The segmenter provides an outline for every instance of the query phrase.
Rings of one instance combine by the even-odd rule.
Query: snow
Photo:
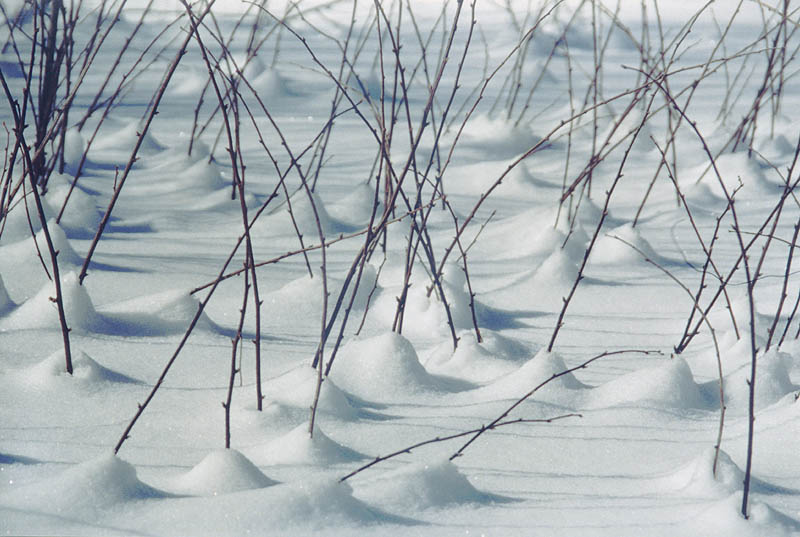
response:
[[[403,397],[405,393],[435,390],[440,386],[437,380],[427,372],[420,362],[414,347],[408,339],[399,334],[388,332],[377,336],[350,341],[335,359],[335,369],[331,370],[330,378],[345,390],[361,398],[374,402],[383,403],[395,397]]]
[[[45,513],[69,517],[92,515],[96,516],[105,510],[121,504],[155,498],[165,498],[166,494],[145,484],[138,479],[136,469],[130,464],[110,453],[74,466],[40,482],[3,491],[3,506],[31,509]]]
[[[214,496],[246,490],[268,487],[276,483],[265,475],[253,463],[237,450],[229,449],[211,451],[205,458],[186,473],[173,479],[170,487],[172,491],[190,495]]]
[[[770,43],[757,40],[774,2],[745,2],[720,49],[714,50],[737,2],[643,3],[650,26],[642,32],[642,3],[560,3],[480,92],[483,84],[550,2],[476,3],[471,46],[462,64],[471,4],[381,3],[391,24],[375,23],[375,4],[358,5],[346,63],[338,74],[354,4],[343,2],[269,2],[269,11],[299,33],[294,35],[246,2],[218,0],[203,35],[224,92],[234,62],[249,80],[225,109],[241,136],[233,154],[197,42],[191,41],[134,160],[131,155],[164,72],[187,28],[180,2],[157,2],[84,126],[78,125],[147,3],[130,0],[76,95],[64,135],[64,167],[39,188],[48,232],[57,254],[73,371],[68,375],[49,250],[21,153],[9,168],[15,137],[11,108],[1,103],[0,180],[0,534],[107,535],[366,535],[719,536],[800,536],[800,383],[797,262],[791,242],[800,214],[794,193],[775,211],[787,181],[797,180],[798,98],[791,54],[781,95],[768,86],[743,143],[733,136],[759,91]],[[651,65],[666,67],[673,104],[652,83],[643,101],[628,110],[634,86],[643,83],[639,39]],[[457,5],[464,10],[413,160],[408,153],[429,97]],[[260,304],[246,265],[242,208],[232,179],[243,178]],[[12,46],[0,52],[1,72],[19,103],[25,79]],[[82,282],[78,276],[122,173],[132,167]],[[748,518],[741,514],[748,451],[751,385],[754,435]],[[93,0],[83,3],[75,54],[94,29]],[[596,99],[610,101],[569,120],[594,102],[595,43],[606,41]],[[10,36],[8,23],[26,3],[4,1],[0,45]],[[34,145],[37,91],[28,98],[26,144]],[[749,271],[758,278],[751,296],[736,230],[748,249]],[[404,76],[409,98],[392,101],[395,74]],[[229,54],[222,54],[213,29],[232,36]],[[394,34],[399,24],[402,70],[395,70]],[[28,37],[15,33],[22,59],[30,54]],[[330,117],[332,102],[342,88],[350,94]],[[257,308],[260,315],[260,368],[256,377]],[[123,84],[92,140],[108,99]],[[686,36],[690,10],[704,10]],[[645,123],[620,170],[634,130]],[[389,220],[377,237],[365,227]],[[753,384],[751,330],[757,351]],[[592,5],[601,31],[592,33]]]
[[[60,386],[77,385],[90,390],[96,388],[99,383],[106,382],[136,382],[135,380],[102,366],[84,352],[78,349],[73,349],[71,356],[73,371],[72,375],[67,374],[65,370],[65,354],[63,350],[56,351],[41,362],[27,369],[16,372],[19,384],[46,389],[52,389]]]
[[[400,512],[425,509],[442,509],[454,505],[484,504],[503,501],[503,498],[482,492],[475,488],[453,463],[445,459],[426,463],[414,463],[386,473],[363,488],[359,493],[363,498]]]
[[[585,406],[592,408],[634,404],[645,404],[660,408],[680,410],[686,410],[705,406],[699,387],[694,381],[690,368],[683,358],[675,358],[663,364],[653,367],[641,369],[621,376],[593,389]]]
[[[21,329],[54,328],[60,326],[57,307],[51,298],[55,296],[55,284],[47,283],[31,298],[26,301],[8,315],[0,320],[0,329],[6,330]],[[86,289],[78,283],[78,276],[76,272],[72,271],[62,276],[61,287],[62,298],[66,318],[71,320],[70,327],[74,330],[90,331],[97,325],[98,317],[91,299]]]
[[[336,442],[330,438],[317,426],[313,436],[309,436],[309,423],[304,423],[285,434],[273,440],[253,454],[254,459],[262,464],[271,465],[285,465],[289,464],[326,466],[346,462],[353,463],[364,458],[363,455]]]
[[[277,403],[298,409],[305,413],[312,404],[318,375],[316,370],[306,364],[302,364],[277,377],[266,380],[264,387],[264,396],[267,401]],[[358,415],[358,410],[349,399],[347,394],[338,387],[333,379],[327,377],[322,386],[319,399],[317,403],[319,411],[335,416],[340,419],[349,420],[353,419]]]

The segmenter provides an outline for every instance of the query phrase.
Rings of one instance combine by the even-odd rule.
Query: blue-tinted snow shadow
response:
[[[133,312],[121,312],[117,313],[98,313],[96,318],[90,329],[91,332],[122,337],[160,337],[184,333],[188,328],[191,321],[172,321],[163,319],[153,314]],[[201,319],[197,324],[194,329],[218,334],[227,338],[235,336],[235,330],[226,329],[207,319]]]
[[[15,520],[18,525],[27,529],[38,527],[58,527],[63,534],[86,535],[92,534],[105,535],[134,535],[148,537],[154,537],[158,534],[147,533],[140,530],[113,526],[86,521],[79,518],[56,514],[10,507],[0,505],[0,520]],[[19,518],[24,519],[22,523]]]
[[[42,461],[29,457],[14,455],[6,453],[0,452],[0,464],[10,465],[11,464],[20,464],[27,465],[40,464]]]
[[[482,304],[476,304],[476,315],[479,322],[479,326],[492,330],[499,331],[506,329],[520,328],[529,326],[528,324],[521,322],[521,319],[533,319],[549,315],[548,313],[535,310],[510,310],[487,306]]]
[[[107,231],[115,233],[151,233],[155,231],[151,223],[123,224],[112,220],[107,227]]]

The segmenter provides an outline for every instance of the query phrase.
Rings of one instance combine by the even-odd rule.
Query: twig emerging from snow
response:
[[[656,350],[619,350],[617,351],[605,351],[591,358],[576,366],[554,374],[550,377],[539,384],[516,401],[491,422],[487,425],[483,426],[476,430],[471,438],[454,453],[450,456],[450,460],[462,456],[465,450],[487,431],[493,429],[500,423],[515,409],[539,390],[554,380],[578,370],[586,368],[592,363],[600,359],[608,356],[631,353],[650,355],[654,354],[661,355],[662,353]]]
[[[718,368],[720,416],[717,439],[715,446],[715,455],[712,467],[712,473],[716,478],[716,473],[723,432],[726,409],[724,393],[724,379],[720,349],[716,335],[716,332],[708,318],[698,303],[698,298],[693,295],[689,288],[668,270],[651,258],[637,246],[616,235],[608,235],[611,237],[625,244],[640,254],[645,261],[663,272],[688,294],[692,302],[694,308],[699,314],[708,328],[712,338]]]
[[[426,445],[448,441],[470,435],[481,434],[489,430],[493,430],[498,428],[515,424],[532,423],[550,423],[572,417],[582,417],[582,415],[577,413],[570,413],[549,418],[541,419],[526,419],[522,418],[494,423],[474,429],[445,436],[440,436],[419,442],[386,455],[377,457],[368,463],[356,469],[339,479],[341,483],[363,471],[382,462],[403,454],[410,454],[413,450]]]

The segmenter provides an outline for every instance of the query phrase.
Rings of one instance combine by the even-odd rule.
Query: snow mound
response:
[[[740,186],[740,181],[743,186],[742,191],[738,196],[744,195],[749,196],[776,192],[776,186],[770,183],[763,170],[753,158],[748,157],[747,152],[739,152],[720,155],[716,160],[716,165],[729,196]],[[705,163],[683,173],[682,178],[691,182],[686,186],[698,183],[705,184],[714,195],[724,200],[725,193],[713,168],[706,170],[709,166]]]
[[[275,311],[280,311],[285,316],[311,318],[318,318],[321,310],[323,289],[323,282],[320,274],[316,272],[313,278],[306,274],[289,282],[276,290],[266,294],[265,301]],[[382,291],[379,285],[373,293],[373,289],[377,284],[377,269],[370,264],[365,264],[353,304],[353,310],[364,310],[367,306],[368,299],[374,303]],[[336,278],[328,276],[327,289],[332,301],[337,299],[341,292],[344,282]],[[347,306],[352,296],[358,271],[349,283],[343,305]]]
[[[279,464],[300,465],[308,464],[322,466],[334,464],[354,462],[366,458],[363,454],[339,444],[327,436],[316,423],[313,438],[308,435],[308,423],[303,423],[284,435],[271,441],[265,446],[257,451],[253,450],[252,457],[261,464],[275,465]]]
[[[93,236],[102,218],[102,213],[98,209],[93,197],[77,186],[70,191],[72,178],[66,175],[58,176],[54,174],[50,179],[48,192],[46,200],[53,216],[57,216],[68,194],[69,199],[61,219],[60,224],[69,236],[80,238],[88,238]]]
[[[563,299],[568,295],[576,280],[583,256],[583,249],[570,247],[564,248],[560,247],[551,252],[537,268],[531,270],[527,270],[520,276],[495,292],[493,297],[494,303],[518,303],[520,296],[530,297],[530,308],[542,311],[559,311],[563,305]]]
[[[566,207],[559,214],[558,207],[546,206],[535,207],[510,217],[492,222],[484,231],[476,246],[481,252],[505,258],[529,257],[543,259],[562,247],[568,249],[570,257],[582,256],[589,238],[584,229],[594,229],[602,213],[600,208],[588,200],[584,200],[579,209],[573,226],[568,222]],[[514,244],[513,251],[509,252],[508,244]],[[610,222],[614,219],[608,218],[605,222]]]
[[[260,236],[295,235],[295,224],[302,235],[309,241],[313,243],[319,243],[319,235],[314,208],[319,219],[319,223],[324,236],[336,232],[338,228],[337,224],[329,214],[322,200],[316,192],[312,192],[313,206],[305,189],[300,189],[290,196],[288,204],[285,200],[270,212],[257,220],[251,229]],[[288,209],[291,204],[291,215]]]
[[[183,202],[181,206],[191,209],[208,204],[207,197],[221,191],[230,199],[230,181],[223,178],[219,165],[207,157],[208,148],[199,140],[193,146],[191,155],[188,154],[188,136],[175,146],[141,160],[142,165],[147,167],[146,173],[141,172],[137,181],[130,186],[130,192],[145,196],[159,195],[179,197]],[[238,198],[235,207],[239,207]]]
[[[602,133],[597,135],[601,139],[608,139],[611,144],[620,144],[627,149],[633,140],[633,145],[631,149],[632,155],[643,155],[657,148],[653,142],[653,138],[659,140],[660,136],[654,132],[650,121],[646,121],[642,127],[644,112],[638,109],[632,111],[624,116],[619,122],[615,121],[610,121],[606,123]],[[639,132],[634,141],[633,136],[636,132],[638,128]],[[658,141],[662,148],[666,144],[662,141]]]
[[[51,262],[44,231],[39,227],[34,240],[29,234],[26,238],[3,247],[3,256],[8,256],[9,259],[13,258],[17,264],[33,264],[40,266],[41,262],[38,258],[37,244],[49,272],[51,268]],[[66,268],[80,266],[83,260],[75,251],[61,226],[51,220],[48,224],[48,228],[54,248],[58,253],[59,267],[63,273]]]
[[[522,197],[540,194],[543,189],[547,189],[556,188],[560,186],[552,184],[545,179],[535,176],[524,162],[519,162],[508,174],[503,180],[501,188],[504,195],[512,195],[515,197]]]
[[[708,209],[719,206],[721,202],[724,203],[724,198],[715,194],[709,186],[703,182],[701,182],[684,189],[684,194],[687,202],[692,208],[696,207]]]
[[[172,484],[172,488],[177,492],[194,495],[215,496],[240,491],[267,487],[277,483],[261,472],[253,463],[237,450],[231,449],[224,449],[211,452],[204,459],[185,474],[175,479]]]
[[[312,278],[307,273],[290,281],[278,289],[264,294],[264,302],[273,312],[285,318],[308,318],[319,317],[321,309],[323,288],[321,276],[317,275]]]
[[[534,286],[544,289],[552,289],[567,290],[571,288],[577,276],[581,260],[579,257],[569,250],[563,249],[556,249],[536,270],[533,277],[533,282]]]
[[[64,141],[63,155],[65,167],[72,172],[77,172],[78,167],[85,151],[87,144],[85,139],[77,128],[71,128],[66,131]]]
[[[295,93],[291,88],[286,78],[277,69],[267,69],[253,78],[249,79],[250,84],[262,100],[267,101],[293,96]]]
[[[761,139],[758,145],[760,153],[765,156],[768,161],[774,162],[782,158],[788,158],[794,153],[796,143],[790,141],[786,134],[777,134],[773,137],[769,136],[760,136]]]
[[[730,310],[726,307],[711,312],[709,318],[713,326],[726,327],[732,327],[731,316],[732,312],[738,324],[742,337],[735,339],[735,333],[730,336],[732,343],[726,351],[726,362],[730,368],[732,363],[738,365],[749,361],[751,352],[749,338],[745,336],[750,318],[750,307],[746,289],[735,286],[728,290],[728,295],[730,299]],[[763,348],[767,342],[764,338],[772,324],[773,316],[760,313],[756,308],[754,321],[755,321],[758,348]],[[776,339],[780,333],[776,333]]]
[[[659,264],[662,258],[642,236],[639,231],[630,224],[624,224],[599,237],[590,255],[590,262],[606,265],[614,265],[621,266],[645,263],[645,257]],[[626,243],[633,245],[637,249],[633,248]]]
[[[77,235],[83,238],[93,235],[102,216],[99,212],[92,196],[76,187],[72,193],[60,223],[56,225],[55,221],[72,182],[71,176],[54,173],[50,177],[47,194],[41,197],[42,205],[51,235],[60,224],[70,235]],[[4,220],[2,228],[2,244],[10,244],[31,239],[31,227],[36,234],[41,250],[46,251],[46,244],[41,233],[41,223],[33,196],[29,193],[23,201],[12,204]]]
[[[68,381],[72,382],[77,381],[84,385],[91,385],[100,382],[122,382],[127,383],[136,381],[131,378],[102,366],[84,352],[73,347],[71,353],[73,372],[72,377],[67,373],[64,350],[56,351],[37,364],[20,372],[19,376],[26,385],[46,387],[50,387],[59,382]]]
[[[168,86],[168,94],[176,96],[196,98],[205,86],[209,79],[207,70],[202,70],[198,68],[189,67],[181,72],[181,76]]]
[[[757,357],[756,367],[755,406],[757,410],[765,408],[776,403],[788,395],[796,391],[797,387],[791,382],[789,374],[789,364],[793,361],[790,355],[772,349],[766,354]],[[724,377],[724,392],[727,408],[734,413],[742,413],[747,412],[749,401],[749,381],[751,370],[750,363],[745,363],[729,374]]]
[[[165,184],[166,191],[172,191],[176,188],[182,189],[191,190],[196,194],[217,190],[227,186],[216,163],[203,159],[191,164],[188,168],[177,175],[174,180]],[[229,191],[225,192],[229,195]]]
[[[48,224],[48,228],[55,251],[58,252],[57,260],[59,264],[59,268],[63,271],[65,265],[79,266],[83,264],[83,258],[77,254],[72,247],[67,235],[62,227],[51,220]],[[37,233],[37,240],[41,249],[46,249],[46,244],[43,230]]]
[[[500,497],[482,492],[475,488],[453,463],[446,459],[426,463],[414,463],[386,473],[377,480],[357,490],[359,496],[374,501],[389,510],[400,512],[411,512],[424,509],[434,509],[466,504],[481,504],[504,500]]]
[[[0,321],[0,330],[48,328],[60,329],[57,306],[51,299],[55,294],[55,287],[51,282],[47,282],[34,297],[30,298],[13,311],[5,318]],[[95,327],[99,319],[91,299],[85,288],[79,284],[77,273],[70,272],[62,277],[61,288],[66,320],[70,329],[88,331]]]
[[[402,335],[392,332],[388,332],[381,335],[369,338],[354,339],[347,343],[340,351],[334,362],[329,376],[344,390],[366,400],[379,401],[389,398],[407,395],[411,393],[437,389],[437,382],[428,373],[419,361],[416,351],[410,342]]]
[[[526,125],[514,126],[513,122],[501,118],[493,119],[485,115],[480,115],[472,118],[465,127],[458,143],[462,155],[468,150],[472,157],[497,160],[515,157],[527,151],[540,142],[541,138],[535,135],[530,127]]]
[[[135,512],[135,527],[144,528],[160,527],[164,520],[170,520],[169,534],[206,536],[237,535],[251,531],[262,534],[309,535],[325,529],[327,534],[338,535],[349,533],[344,528],[360,530],[383,523],[410,523],[406,520],[387,514],[355,498],[349,485],[330,478],[309,478],[295,483],[279,485],[218,496],[175,499],[149,506],[146,512]]]
[[[0,317],[17,306],[10,298],[5,287],[3,280],[0,274]]]
[[[378,272],[375,266],[371,264],[365,264],[363,268],[353,304],[353,308],[357,310],[363,310],[367,308],[368,302],[374,300],[376,296],[381,293],[381,288],[378,284]],[[348,290],[347,298],[348,302],[353,295],[353,288],[358,272],[356,272]]]
[[[120,151],[125,158],[129,157],[138,140],[143,125],[137,120],[133,120],[126,123],[114,132],[108,132],[102,131],[102,135],[97,137],[93,143],[90,150],[93,156],[93,160],[102,161],[107,160],[104,158],[95,158],[99,156],[102,157],[104,153],[119,156]],[[145,156],[159,153],[165,149],[164,145],[157,141],[149,130],[145,135],[137,155]]]
[[[368,183],[361,183],[339,201],[331,205],[328,209],[330,214],[335,218],[349,225],[360,227],[367,225],[371,217],[375,200],[375,188]],[[376,211],[375,218],[377,220],[382,217],[383,209],[383,205],[381,201],[382,192],[380,192],[378,201],[379,205]]]
[[[313,399],[317,381],[317,371],[305,364],[265,383],[263,387],[263,394],[266,400],[296,408],[309,409]],[[345,420],[354,419],[357,415],[357,411],[350,403],[346,395],[335,383],[332,379],[328,378],[323,382],[318,403],[318,410]]]
[[[544,192],[551,191],[555,188],[560,188],[560,183],[556,185],[544,178],[533,174],[524,162],[517,163],[511,170],[507,169],[513,164],[515,159],[510,160],[492,161],[487,160],[457,166],[444,176],[445,189],[455,187],[462,193],[467,194],[479,195],[484,193],[506,174],[492,193],[493,198],[497,196],[518,199],[534,200]]]
[[[472,382],[483,383],[488,382],[515,371],[518,367],[517,361],[530,351],[527,347],[516,341],[486,329],[481,329],[483,342],[479,343],[473,332],[464,330],[459,333],[459,343],[454,352],[451,341],[443,342],[432,350],[427,356],[424,362],[425,367],[429,372],[459,378]]]
[[[163,183],[165,177],[173,179],[175,175],[180,175],[193,165],[199,162],[208,162],[213,160],[209,146],[202,139],[193,139],[189,133],[182,131],[177,134],[174,145],[164,148],[160,152],[148,155],[142,160],[142,165],[153,172],[169,172],[161,174],[151,173],[139,179],[145,181],[149,189],[150,185]],[[137,183],[130,186],[137,187]]]
[[[487,401],[492,400],[517,399],[555,375],[562,373],[568,368],[560,354],[541,349],[538,353],[519,368],[487,385],[467,394],[472,399]],[[533,397],[551,400],[569,400],[572,396],[569,391],[581,390],[586,387],[570,372],[553,380],[541,388]]]
[[[645,403],[660,408],[687,409],[707,407],[698,385],[695,382],[690,368],[683,358],[675,357],[655,367],[650,367],[631,372],[599,386],[588,392],[585,403],[586,408],[605,408],[614,406]]]
[[[35,233],[41,229],[40,219],[39,219],[35,202],[32,195],[26,195],[23,201],[11,205],[2,222],[0,239],[2,239],[2,244],[8,244],[27,239],[31,237],[31,226]],[[44,205],[46,200],[42,200]]]
[[[429,292],[431,281],[422,277],[412,278],[411,285],[406,296],[402,329],[405,334],[423,339],[434,337],[450,337],[449,323],[451,319],[456,330],[468,329],[473,326],[469,295],[464,286],[463,270],[455,266],[443,278],[442,287],[450,312],[450,320],[443,302],[440,297],[438,287]],[[371,311],[387,327],[393,326],[397,307],[397,299],[402,293],[402,287],[388,287],[378,296]],[[480,310],[481,306],[476,300],[476,310]]]
[[[743,471],[734,463],[726,452],[720,450],[716,471],[716,476],[714,475],[713,464],[716,451],[713,447],[709,447],[694,459],[674,473],[663,478],[663,485],[667,488],[682,496],[719,498],[728,496],[741,488],[744,477]]]
[[[92,237],[102,216],[95,203],[93,197],[76,186],[73,190],[66,208],[58,225],[64,228],[68,235],[83,238]],[[44,249],[44,240],[41,236],[41,224],[33,194],[28,193],[23,201],[13,203],[4,221],[2,235],[3,242],[8,244],[31,239],[31,228],[36,232],[40,247]],[[51,234],[56,226],[55,222],[74,179],[71,175],[54,172],[49,178],[47,193],[40,198]]]
[[[543,225],[538,232],[528,234],[521,240],[518,254],[536,258],[545,258],[564,247],[573,259],[581,259],[585,250],[585,246],[589,239],[584,230],[580,227],[568,235],[569,231],[565,225],[555,228],[551,225]]]
[[[268,101],[291,96],[295,94],[290,88],[286,78],[277,70],[266,65],[259,56],[253,56],[247,61],[242,73],[247,82],[263,101]],[[243,88],[243,91],[250,92],[250,88]]]
[[[159,335],[185,331],[199,309],[199,301],[185,290],[181,289],[174,289],[162,292],[139,297],[103,308],[102,313],[109,330],[130,334]],[[197,328],[218,332],[223,330],[203,312],[198,321]]]
[[[726,537],[734,535],[738,537],[762,537],[768,535],[772,537],[779,537],[793,535],[800,531],[800,522],[775,510],[766,504],[751,497],[749,501],[749,519],[745,519],[741,514],[742,492],[735,492],[726,498],[712,503],[709,508],[685,523],[682,528],[676,528],[676,534],[702,535],[706,537]]]
[[[143,483],[138,479],[135,468],[111,453],[74,466],[59,474],[18,488],[6,489],[0,496],[0,504],[32,511],[77,516],[84,514],[96,516],[117,504],[152,498],[165,498],[166,494]]]
[[[230,184],[223,184],[221,188],[210,191],[206,194],[199,197],[189,208],[196,211],[203,211],[230,208],[237,212],[241,210],[240,200],[237,192],[237,198],[232,200],[231,195]],[[258,199],[251,191],[245,191],[245,203],[248,208],[259,207]]]

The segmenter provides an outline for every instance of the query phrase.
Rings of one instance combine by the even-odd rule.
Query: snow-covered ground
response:
[[[783,186],[797,181],[798,108],[796,10],[776,42],[778,16],[760,3],[715,2],[686,27],[703,2],[671,2],[658,21],[653,2],[645,2],[648,31],[642,32],[642,3],[626,1],[610,34],[614,3],[594,9],[600,51],[594,47],[591,4],[520,2],[478,2],[473,13],[465,2],[445,70],[412,165],[408,157],[459,5],[454,2],[385,3],[386,16],[401,44],[404,80],[397,74],[392,42],[369,2],[357,7],[342,81],[353,101],[341,101],[329,138],[324,136],[354,5],[348,2],[268,6],[306,41],[263,14],[254,34],[262,49],[246,66],[238,119],[246,205],[250,219],[266,206],[251,228],[253,257],[259,268],[262,410],[257,407],[254,339],[258,328],[251,276],[232,276],[215,287],[206,285],[246,264],[240,196],[231,200],[233,169],[220,114],[191,142],[195,112],[209,73],[193,40],[161,102],[81,284],[81,267],[141,130],[141,121],[189,26],[178,6],[154,10],[146,19],[104,95],[109,96],[138,55],[145,59],[92,140],[102,110],[66,134],[65,172],[52,174],[42,199],[57,257],[74,370],[68,375],[45,238],[30,189],[17,191],[0,226],[0,533],[78,535],[384,535],[731,536],[800,535],[800,348],[794,308],[800,288],[790,257],[800,204]],[[83,116],[143,11],[141,0],[128,6],[94,62],[70,113],[70,127]],[[774,43],[785,52],[785,77],[771,80],[767,95],[782,83],[779,108],[766,96],[746,144],[727,144],[757,97]],[[741,515],[750,405],[751,320],[758,350],[749,519]],[[229,36],[249,4],[220,0],[202,42],[219,56],[211,31]],[[323,381],[311,436],[308,429],[320,371],[313,368],[324,315],[334,323],[322,351]],[[17,99],[25,83],[10,47],[0,57],[4,76]],[[386,166],[398,176],[409,169],[394,208],[384,213]],[[228,45],[237,62],[244,61],[255,9]],[[366,263],[353,265],[383,214],[389,222]],[[233,340],[240,336],[230,408],[230,449],[224,448]],[[748,271],[757,275],[752,313],[739,239],[750,243]],[[703,310],[737,266],[704,323],[691,299],[704,284],[698,303]],[[397,118],[383,165],[378,141],[394,110]],[[218,99],[208,87],[199,114],[200,128],[210,119]],[[62,218],[55,222],[88,143],[88,157]],[[410,233],[414,254],[400,329],[396,314],[406,281]],[[3,96],[0,114],[14,146],[12,109]],[[11,177],[4,166],[0,187],[20,185],[20,162]],[[75,37],[84,44],[96,22],[88,15]],[[719,454],[720,371],[726,409]],[[400,81],[409,86],[407,99],[390,99]],[[278,181],[297,157],[309,190],[294,169]],[[438,288],[430,274],[447,254]],[[351,265],[360,283],[352,306]],[[247,283],[247,305],[240,335],[238,328]],[[31,47],[17,30],[22,57]],[[543,22],[515,49],[541,14]],[[681,121],[671,147],[667,130]],[[564,189],[574,183],[573,195],[560,204]],[[655,69],[649,86],[640,70]],[[332,242],[321,255],[319,235]],[[9,18],[22,3],[6,3]],[[439,155],[431,156],[440,126]]]

